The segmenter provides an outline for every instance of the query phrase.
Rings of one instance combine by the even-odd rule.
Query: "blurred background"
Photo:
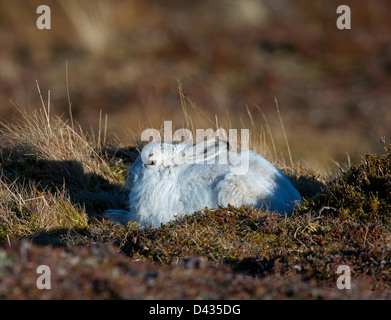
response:
[[[344,1],[326,0],[167,0],[151,1],[129,0],[51,0],[44,3],[51,8],[51,30],[40,30],[36,28],[37,8],[43,2],[32,0],[0,0],[0,118],[7,121],[19,115],[11,102],[28,109],[35,109],[41,105],[36,85],[37,80],[45,100],[49,89],[51,94],[51,113],[68,117],[67,73],[74,120],[84,128],[97,128],[101,112],[108,115],[107,138],[116,137],[126,145],[130,144],[132,133],[149,126],[160,128],[164,120],[172,120],[178,128],[186,125],[179,93],[179,85],[198,108],[188,107],[193,125],[198,128],[211,128],[217,116],[220,125],[270,131],[265,140],[272,138],[281,154],[286,154],[286,146],[275,103],[276,97],[294,160],[300,160],[313,169],[324,171],[335,166],[334,162],[360,161],[360,154],[367,152],[382,153],[379,136],[386,136],[386,142],[391,142],[391,2],[387,0]],[[337,8],[341,4],[350,5],[352,16],[352,30],[340,30],[336,28]]]

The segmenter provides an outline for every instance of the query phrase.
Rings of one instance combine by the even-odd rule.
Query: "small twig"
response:
[[[34,199],[29,199],[29,201],[34,200],[41,198],[44,202],[46,206],[50,206],[49,205],[44,196],[37,188],[35,188],[37,192],[40,196],[41,197],[32,198]]]
[[[320,216],[324,210],[330,210],[334,212],[338,211],[335,209],[335,208],[327,206],[323,206],[319,211],[318,213],[319,213]]]
[[[48,106],[48,110],[46,110],[46,106],[42,96],[40,88],[37,80],[36,79],[36,83],[38,91],[42,105],[45,114],[45,118],[46,118],[49,131],[51,133],[50,119],[49,115],[50,111],[50,90],[48,93],[48,99],[49,103]]]
[[[66,85],[67,95],[68,101],[69,113],[72,129],[74,129],[73,115],[72,112],[72,103],[70,97],[69,83],[68,66],[68,62],[66,59]]]

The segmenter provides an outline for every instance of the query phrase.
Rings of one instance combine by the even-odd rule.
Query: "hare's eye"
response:
[[[153,153],[150,153],[148,156],[148,165],[155,165],[156,163],[156,161],[154,160],[150,160],[150,159],[153,155]]]

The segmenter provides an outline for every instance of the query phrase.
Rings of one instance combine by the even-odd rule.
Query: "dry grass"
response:
[[[77,161],[81,166],[85,174],[93,173],[98,174],[112,182],[116,179],[107,164],[101,157],[96,150],[101,148],[100,141],[96,142],[96,136],[85,134],[80,127],[76,128],[70,126],[67,121],[64,121],[59,118],[52,118],[50,114],[50,96],[49,94],[47,108],[42,98],[42,108],[36,110],[31,114],[24,110],[16,106],[20,112],[20,116],[16,122],[0,124],[2,128],[2,146],[6,148],[11,146],[15,152],[19,151],[23,154],[33,156],[37,161],[41,160],[54,161]]]
[[[48,192],[40,192],[33,183],[27,185],[19,185],[17,182],[6,184],[2,176],[0,191],[1,198],[0,209],[1,213],[0,220],[0,240],[3,241],[12,238],[19,238],[28,237],[43,231],[48,232],[58,229],[74,229],[76,230],[86,228],[88,224],[88,215],[78,206],[71,203],[68,193],[59,191],[55,194]]]
[[[12,123],[1,123],[1,191],[2,195],[1,208],[1,228],[0,237],[4,242],[4,238],[31,236],[40,232],[50,232],[57,229],[82,229],[87,227],[88,218],[99,214],[109,207],[113,208],[122,207],[127,193],[123,191],[123,179],[126,168],[124,164],[112,167],[118,163],[105,161],[102,151],[102,141],[93,134],[85,134],[80,127],[72,125],[58,117],[51,117],[50,112],[50,99],[46,105],[42,98],[42,108],[30,113],[16,106],[20,113],[20,118]]]

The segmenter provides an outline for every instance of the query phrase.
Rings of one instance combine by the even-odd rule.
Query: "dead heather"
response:
[[[86,134],[78,127],[60,118],[51,118],[47,108],[32,114],[21,111],[21,121],[1,125],[0,239],[1,243],[0,298],[194,298],[208,299],[309,298],[349,298],[354,299],[391,297],[391,228],[390,219],[391,199],[390,154],[378,155],[370,154],[363,156],[363,161],[329,177],[297,165],[281,166],[304,197],[304,204],[284,219],[275,214],[248,207],[207,209],[158,228],[140,230],[132,221],[126,226],[112,226],[101,214],[108,208],[126,208],[127,191],[124,187],[124,178],[127,166],[137,157],[137,148],[105,143],[99,134]],[[37,263],[51,265],[58,289],[43,293],[35,288],[36,273],[33,269]],[[336,289],[338,265],[346,265],[351,268],[353,290],[348,292]],[[19,277],[20,272],[32,276]]]

